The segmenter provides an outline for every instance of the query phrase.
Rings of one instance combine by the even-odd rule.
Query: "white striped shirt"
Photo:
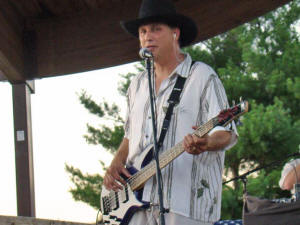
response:
[[[205,152],[199,155],[192,155],[185,152],[167,166],[162,171],[163,183],[164,201],[165,207],[170,209],[172,212],[205,222],[212,222],[217,221],[220,217],[221,198],[222,186],[222,174],[224,163],[224,157],[225,151],[219,151]],[[172,118],[161,151],[168,149],[183,140],[184,136],[193,132],[192,126],[197,125],[202,125],[210,119],[218,115],[221,110],[228,107],[227,98],[222,84],[218,77],[212,68],[201,62],[196,62],[191,69],[192,58],[187,54],[185,58],[168,77],[162,82],[159,90],[156,96],[158,134],[158,138],[168,105],[167,101],[175,83],[177,76],[181,76],[187,78],[185,83],[180,102],[174,109]],[[128,164],[133,164],[139,154],[148,146],[152,144],[152,126],[147,75],[145,71],[133,78],[128,91],[128,111],[125,123],[125,137],[129,139],[129,147]],[[144,188],[143,197],[145,201],[157,202],[157,191],[155,178],[151,178],[146,184]],[[227,149],[231,147],[236,143],[236,129],[234,123],[232,123],[232,139],[230,145],[225,148]],[[211,131],[220,130],[226,130],[222,127],[216,127]],[[229,130],[229,126],[225,129]]]

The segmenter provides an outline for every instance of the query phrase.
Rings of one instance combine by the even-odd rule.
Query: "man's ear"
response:
[[[174,28],[173,32],[173,36],[174,40],[179,40],[180,34],[180,29],[178,28]]]

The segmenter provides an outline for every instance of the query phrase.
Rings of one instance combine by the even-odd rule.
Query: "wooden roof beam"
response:
[[[126,1],[126,4],[122,7],[115,7],[108,9],[102,7],[100,11],[95,11],[84,14],[70,15],[63,17],[57,17],[37,20],[33,22],[37,37],[37,78],[62,75],[98,69],[122,64],[138,60],[138,42],[133,38],[122,30],[119,23],[120,20],[126,20],[135,18],[138,13],[139,4],[137,0]],[[177,11],[193,18],[196,22],[199,29],[199,33],[195,42],[199,42],[217,35],[264,14],[290,1],[291,0],[260,0],[253,3],[253,0],[246,0],[240,1],[234,0],[212,1],[206,0],[202,1],[196,0],[188,1],[176,1]]]
[[[57,18],[40,19],[32,22],[37,36],[37,78],[82,72],[123,64],[138,59],[138,42],[133,38],[122,30],[119,23],[120,20],[124,19],[124,14],[120,12],[121,8],[113,8],[109,10],[94,11],[88,14],[74,15]],[[130,12],[123,9],[127,14]]]
[[[23,50],[22,29],[20,23],[19,25],[20,20],[16,19],[20,17],[17,16],[13,8],[8,4],[2,5],[5,3],[1,1],[1,6],[0,21],[0,65],[2,76],[8,79],[12,83],[19,83],[24,81],[24,57]]]

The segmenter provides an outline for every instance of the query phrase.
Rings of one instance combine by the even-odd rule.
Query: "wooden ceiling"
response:
[[[12,83],[21,83],[26,80],[63,75],[98,69],[122,64],[138,60],[138,41],[122,30],[119,24],[121,20],[133,19],[137,17],[141,0],[0,0],[0,80],[7,80]],[[179,12],[193,18],[197,24],[199,32],[195,43],[202,41],[242,24],[268,12],[290,1],[289,0],[178,0],[174,2]]]

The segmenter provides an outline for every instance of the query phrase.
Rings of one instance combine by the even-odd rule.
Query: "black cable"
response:
[[[98,225],[98,221],[99,223],[98,218],[99,212],[101,211],[100,208],[99,209],[96,216],[96,224],[94,225]]]

